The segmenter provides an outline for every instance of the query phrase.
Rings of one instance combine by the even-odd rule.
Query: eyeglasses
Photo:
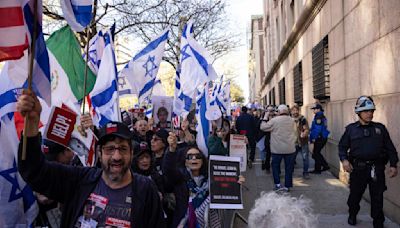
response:
[[[105,146],[102,148],[104,152],[104,154],[108,155],[112,155],[114,154],[117,149],[121,155],[126,155],[130,153],[130,148],[125,146],[115,147],[117,146],[112,145],[110,146]]]
[[[202,155],[198,153],[196,154],[187,154],[186,156],[186,160],[190,160],[201,159],[202,157]]]

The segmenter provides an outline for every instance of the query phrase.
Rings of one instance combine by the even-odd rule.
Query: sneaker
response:
[[[321,171],[321,172],[329,170],[331,168],[328,166],[324,167],[323,167]]]
[[[303,175],[303,179],[307,179],[306,180],[310,179],[309,173],[304,173]]]
[[[275,184],[274,191],[279,191],[283,188],[282,187],[280,184]]]
[[[358,223],[357,222],[356,215],[349,215],[348,220],[348,224],[354,226]]]
[[[321,174],[321,171],[317,170],[314,170],[308,173],[315,174]]]
[[[280,190],[280,191],[285,192],[290,192],[290,188],[284,187],[283,186]]]

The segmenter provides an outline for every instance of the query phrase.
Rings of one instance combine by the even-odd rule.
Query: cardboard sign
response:
[[[231,157],[211,155],[209,160],[210,192],[210,209],[243,209],[242,193],[240,184],[237,183],[240,173],[240,158],[236,157]]]
[[[45,138],[52,141],[64,146],[67,148],[76,122],[77,115],[74,113],[62,108],[57,107],[53,107],[50,116],[49,121],[45,130]]]
[[[241,172],[245,172],[246,171],[247,163],[247,153],[246,140],[244,135],[232,134],[230,136],[230,146],[229,150],[231,158],[232,157],[239,157],[240,159],[240,170]]]

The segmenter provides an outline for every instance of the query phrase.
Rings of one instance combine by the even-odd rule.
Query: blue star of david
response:
[[[12,202],[21,198],[23,199],[24,208],[24,212],[26,212],[31,206],[34,202],[35,198],[32,191],[31,190],[27,184],[21,191],[21,188],[18,182],[17,175],[18,171],[15,159],[14,158],[13,166],[12,168],[5,170],[4,170],[0,172],[0,176],[4,177],[7,181],[11,183],[12,187],[8,201],[8,202]]]
[[[146,71],[145,78],[148,74],[152,79],[154,76],[154,71],[157,67],[155,63],[154,64],[155,58],[155,56],[149,56],[147,61],[146,62],[143,66],[143,69],[144,67]]]
[[[182,55],[181,59],[181,63],[186,59],[190,57],[192,57],[186,52],[187,48],[191,47],[188,45],[190,44],[187,44],[182,48],[181,53],[181,57]]]

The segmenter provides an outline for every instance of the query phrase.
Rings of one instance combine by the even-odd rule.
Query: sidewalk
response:
[[[348,187],[340,181],[329,172],[324,172],[320,175],[316,175],[310,174],[310,180],[303,180],[302,175],[302,160],[300,154],[297,159],[293,177],[295,186],[291,189],[290,194],[297,197],[303,195],[313,201],[313,211],[317,214],[319,223],[317,227],[332,228],[344,227],[347,228],[357,227],[362,228],[372,228],[372,220],[369,215],[370,208],[370,204],[363,199],[360,204],[361,208],[357,218],[358,222],[356,226],[351,226],[347,224],[347,212],[348,208],[346,203],[349,192]],[[254,204],[255,199],[257,199],[262,191],[271,191],[273,188],[273,182],[272,173],[268,174],[261,170],[261,161],[257,159],[252,169],[248,169],[244,174],[246,181],[245,185],[250,190],[243,189],[244,206],[243,210],[238,211],[243,217],[247,219],[250,211]],[[386,217],[385,228],[399,228],[400,225],[392,222]],[[235,219],[234,227],[237,228],[247,227],[241,220]],[[314,166],[313,159],[310,158],[310,171]],[[284,170],[282,161],[282,183],[284,183]]]

